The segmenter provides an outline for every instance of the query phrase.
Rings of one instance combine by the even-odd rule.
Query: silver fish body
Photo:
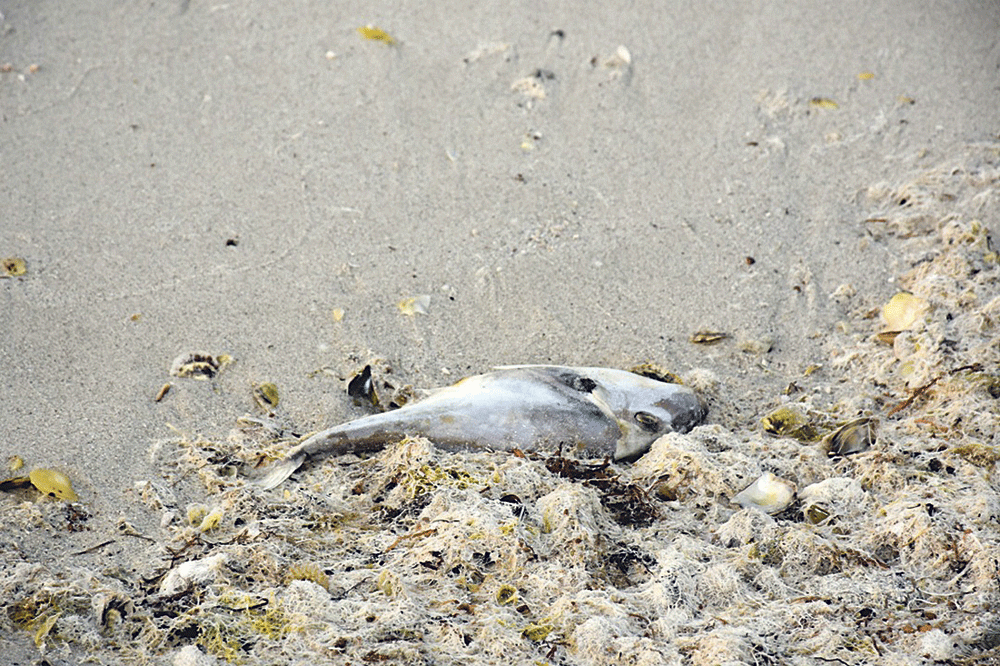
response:
[[[603,368],[526,365],[499,368],[489,373],[469,377],[397,410],[363,417],[328,429],[307,438],[268,470],[257,483],[266,489],[279,485],[307,460],[323,456],[376,451],[410,436],[424,436],[445,450],[555,450],[559,445],[584,457],[611,457],[616,460],[633,460],[644,454],[658,437],[670,431],[686,432],[703,421],[708,410],[692,389],[625,371]]]

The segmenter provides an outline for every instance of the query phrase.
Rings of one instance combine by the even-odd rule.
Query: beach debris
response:
[[[541,100],[545,99],[547,95],[544,84],[545,80],[554,79],[554,75],[550,72],[538,69],[531,75],[524,77],[513,82],[511,86],[511,92],[520,93],[530,100]]]
[[[623,45],[619,45],[613,54],[602,58],[596,55],[589,60],[592,67],[597,67],[599,64],[603,70],[607,70],[609,73],[607,80],[610,82],[618,79],[625,75],[630,71],[632,63],[632,56],[628,49]]]
[[[430,295],[425,294],[403,299],[398,302],[397,306],[401,313],[406,316],[427,315],[431,299]]]
[[[816,96],[810,99],[809,106],[814,108],[831,109],[838,109],[840,104],[829,98]]]
[[[636,374],[663,382],[677,384],[684,384],[680,376],[667,370],[658,364],[652,363],[643,363],[627,369],[632,373]]]
[[[380,42],[389,46],[395,45],[396,41],[385,31],[370,24],[357,28],[357,31],[364,39],[372,41]]]
[[[278,405],[280,400],[278,388],[274,383],[268,382],[254,385],[252,390],[252,394],[255,401],[263,410],[272,414]]]
[[[809,413],[804,410],[792,405],[784,405],[772,411],[761,419],[761,428],[768,434],[778,437],[788,437],[803,442],[814,442],[819,440],[823,434],[818,424],[814,423]]]
[[[199,559],[186,561],[171,569],[164,577],[159,587],[159,596],[167,598],[184,593],[196,585],[205,584],[214,581],[218,578],[221,567],[228,561],[229,557],[227,553],[223,552]]]
[[[908,292],[898,292],[882,307],[882,317],[886,325],[886,334],[894,334],[911,329],[926,313],[928,306],[927,301]]]
[[[0,483],[0,491],[5,492],[14,492],[12,491],[33,487],[28,476],[11,476],[7,475]]]
[[[201,380],[209,380],[235,361],[230,355],[226,354],[215,356],[205,353],[198,352],[182,354],[175,358],[171,365],[170,374],[177,377]]]
[[[335,323],[339,323],[339,322],[343,321],[345,314],[345,310],[342,308],[334,308],[332,311],[332,318]]]
[[[739,350],[745,353],[763,355],[772,351],[775,344],[775,338],[770,335],[765,335],[755,338],[748,337],[740,339],[738,344]]]
[[[861,417],[847,422],[824,437],[822,445],[830,457],[846,456],[866,451],[874,445],[876,441],[877,420],[870,417]]]
[[[631,65],[632,59],[630,52],[624,45],[619,45],[614,53],[603,62],[604,67],[611,69],[619,69]]]
[[[154,397],[154,402],[161,402],[173,386],[173,383],[167,382],[161,387]]]
[[[221,507],[214,507],[212,510],[205,514],[198,525],[198,532],[205,533],[214,530],[219,527],[225,514],[225,510]]]
[[[769,514],[779,513],[790,505],[795,498],[796,488],[794,484],[776,476],[771,472],[766,472],[751,484],[732,498],[731,502],[745,508],[757,508]]]
[[[61,472],[50,469],[41,468],[32,470],[29,475],[32,484],[40,493],[65,501],[74,502],[79,499],[68,476]]]
[[[27,273],[27,265],[25,260],[20,257],[9,257],[4,259],[0,263],[0,278],[10,278],[22,276]]]
[[[875,78],[875,74],[870,71],[861,71],[856,77],[860,80],[871,80]]]
[[[7,465],[7,471],[10,473],[16,472],[24,467],[24,462],[22,458],[18,455],[13,455],[8,458]]]
[[[380,407],[380,402],[372,376],[372,369],[370,364],[367,364],[361,371],[351,378],[348,384],[348,395],[358,401],[366,402],[376,407]]]
[[[709,330],[700,330],[691,335],[690,342],[701,345],[715,345],[730,337],[729,333]]]

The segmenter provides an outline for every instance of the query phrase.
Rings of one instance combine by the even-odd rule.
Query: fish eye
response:
[[[636,412],[633,417],[639,425],[645,430],[651,432],[658,432],[662,426],[661,420],[652,414],[645,412]]]

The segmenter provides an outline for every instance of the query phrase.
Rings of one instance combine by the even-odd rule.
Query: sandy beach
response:
[[[37,468],[65,472],[80,500],[69,504],[22,485],[0,494],[0,649],[17,664],[123,663],[306,662],[469,663],[631,663],[970,663],[962,659],[998,659],[1000,590],[986,582],[1000,558],[1000,495],[993,424],[1000,212],[1000,3],[763,3],[481,3],[205,3],[186,0],[160,3],[18,2],[0,4],[0,259],[0,457],[9,480]],[[583,481],[556,480],[542,463],[478,452],[452,459],[432,447],[386,451],[374,460],[312,467],[290,490],[246,491],[198,441],[247,462],[249,445],[278,456],[293,438],[366,413],[345,394],[346,380],[370,363],[396,386],[440,387],[492,367],[522,363],[622,368],[655,363],[699,391],[710,407],[707,426],[653,447],[649,460],[616,468],[626,482],[651,491],[683,457],[704,474],[703,485],[657,500],[660,520],[622,527]],[[751,641],[735,617],[835,592],[755,583],[767,600],[732,613],[722,580],[726,539],[742,546],[791,520],[729,505],[727,499],[765,470],[792,478],[800,490],[832,476],[854,480],[871,498],[843,509],[844,524],[867,525],[920,486],[948,513],[974,496],[985,508],[956,530],[979,540],[954,571],[954,595],[976,594],[976,603],[922,607],[927,628],[906,616],[891,593],[873,604],[872,616],[905,637],[872,639],[876,654],[821,642]],[[130,621],[170,567],[219,555],[246,563],[240,543],[280,568],[299,556],[269,542],[268,530],[234,536],[281,503],[349,516],[371,510],[376,497],[404,512],[370,547],[388,555],[338,570],[339,545],[321,540],[311,556],[333,582],[323,588],[337,601],[393,607],[403,628],[375,639],[347,622],[308,626],[233,655],[192,630],[145,645]],[[407,518],[408,498],[386,499],[389,471],[455,466],[503,496],[516,493],[554,539],[538,544],[529,579],[513,582],[530,611],[502,602],[504,581],[477,583],[505,620],[489,626],[487,607],[469,597],[469,643],[415,635],[407,619],[431,612],[416,542],[406,554],[396,539],[433,528],[431,515],[479,515],[484,540],[518,558],[482,486],[421,485],[428,502]],[[593,572],[610,539],[633,549],[629,586],[663,584],[672,570],[695,576],[664,550],[677,533],[702,545],[677,548],[706,559],[713,583],[677,585],[699,599],[671,630],[630,624],[651,597],[616,597],[621,580],[552,573],[550,579],[608,596],[590,605],[543,597],[545,569]],[[801,453],[809,445],[762,431],[762,417],[791,402],[839,421],[877,416],[886,437],[845,467]],[[313,616],[330,602],[316,590],[250,578],[241,589]],[[915,293],[927,308],[899,340],[880,341],[882,308],[899,291]],[[195,351],[232,360],[209,382],[170,376],[173,359]],[[877,561],[902,577],[914,571],[905,554],[887,562],[872,544],[850,543],[835,576]],[[226,506],[226,531],[213,537],[189,524],[192,506]],[[614,618],[605,643],[589,643],[571,627],[588,623],[589,614]],[[725,617],[740,648],[727,653],[697,642],[704,635],[723,641],[710,617]],[[563,526],[537,518],[564,504],[594,518]],[[99,625],[115,594],[132,603],[117,630]],[[264,382],[277,386],[281,403],[268,415],[252,394]],[[853,616],[829,620],[864,643],[868,626]],[[78,606],[54,609],[58,582],[73,583]],[[913,575],[948,596],[947,577],[936,570]],[[700,331],[726,334],[715,345],[691,342]],[[157,557],[166,567],[155,580],[142,578]],[[220,599],[226,571],[205,587]],[[268,427],[247,436],[245,414]]]

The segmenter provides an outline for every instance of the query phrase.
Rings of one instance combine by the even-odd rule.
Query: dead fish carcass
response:
[[[266,489],[279,485],[308,459],[352,453],[373,452],[411,436],[424,436],[445,450],[554,450],[561,444],[585,457],[610,457],[617,461],[634,460],[646,452],[657,438],[670,431],[687,432],[704,420],[708,409],[692,389],[621,370],[603,368],[526,365],[500,367],[489,373],[469,377],[394,411],[368,416],[327,429],[306,439],[268,470],[256,484]]]

